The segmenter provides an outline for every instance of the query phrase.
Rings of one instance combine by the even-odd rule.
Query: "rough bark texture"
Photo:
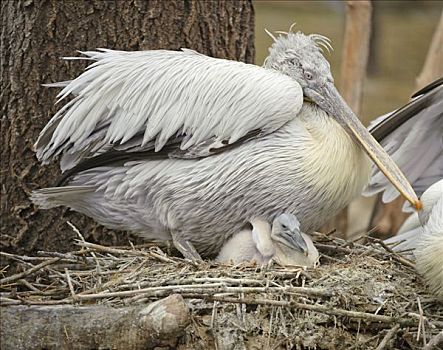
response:
[[[4,349],[129,349],[148,349],[158,346],[172,347],[176,345],[177,339],[191,322],[189,310],[183,298],[176,294],[144,306],[117,308],[106,306],[83,306],[79,307],[70,305],[44,306],[10,306],[2,309],[0,336],[1,343]]]
[[[254,26],[252,0],[219,1],[189,0],[165,1],[161,0],[143,1],[132,0],[120,1],[99,1],[16,0],[1,2],[1,134],[1,228],[0,249],[24,253],[39,249],[64,251],[71,247],[74,234],[66,224],[67,219],[72,221],[88,239],[114,244],[127,241],[128,235],[103,229],[85,217],[62,209],[48,210],[37,210],[28,199],[29,192],[34,189],[53,185],[59,174],[58,165],[42,166],[36,160],[32,147],[40,131],[57,109],[54,105],[57,91],[41,87],[42,83],[72,79],[84,69],[85,62],[63,62],[59,57],[76,55],[76,50],[88,50],[102,47],[125,50],[136,50],[164,48],[168,49],[191,48],[208,55],[250,62],[254,60],[253,32]]]

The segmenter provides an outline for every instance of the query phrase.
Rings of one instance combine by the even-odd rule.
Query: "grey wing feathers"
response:
[[[84,159],[108,151],[114,147],[137,141],[136,146],[143,148],[147,145],[159,152],[172,139],[180,138],[180,150],[197,149],[203,144],[205,153],[209,149],[234,143],[252,131],[259,129],[263,135],[271,133],[295,117],[302,106],[303,98],[301,87],[297,82],[282,74],[249,64],[213,58],[187,50],[181,52],[160,50],[152,51],[126,52],[101,49],[93,52],[84,52],[85,58],[94,61],[85,72],[72,81],[52,84],[57,87],[65,86],[58,96],[59,101],[72,94],[75,98],[60,109],[44,129],[35,145],[37,156],[42,162],[47,162],[55,155],[62,154],[63,170],[71,168]]]
[[[404,173],[419,195],[434,182],[443,177],[443,81],[438,84],[432,83],[433,89],[424,89],[425,93],[417,97],[404,107],[392,113],[378,118],[370,125],[369,129]],[[383,202],[390,202],[399,195],[397,191],[378,169],[374,167],[369,185],[363,194],[370,195],[383,191]]]
[[[84,194],[89,193],[94,193],[95,188],[90,186],[65,186],[63,187],[58,187],[46,188],[34,191],[32,193],[30,197],[34,204],[35,204],[42,208],[47,209],[58,206],[74,201],[78,198],[81,198]]]

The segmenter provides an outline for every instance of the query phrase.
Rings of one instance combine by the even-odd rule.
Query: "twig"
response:
[[[214,283],[218,282],[226,284],[257,285],[263,285],[265,281],[256,279],[230,278],[216,278],[208,277],[200,278],[173,279],[165,281],[161,280],[153,282],[154,281],[147,281],[127,284],[123,284],[116,287],[116,291],[125,290],[137,288],[155,287],[165,285],[177,285],[190,284],[197,283],[195,284],[206,283]],[[85,292],[81,294],[86,294]]]
[[[356,253],[356,250],[354,250],[346,248],[339,246],[329,245],[320,243],[316,243],[315,246],[321,250],[322,249],[330,250],[345,253],[347,254]]]
[[[22,302],[16,299],[14,299],[6,297],[0,297],[0,305],[13,305],[22,304]]]
[[[77,295],[75,293],[71,279],[69,273],[68,269],[65,268],[66,279],[67,279],[68,284],[71,295],[74,301],[78,300]]]
[[[423,348],[423,350],[429,350],[438,349],[439,345],[443,345],[443,331],[442,331],[439,333],[430,340]]]
[[[71,300],[66,299],[58,300],[26,300],[18,299],[20,300],[3,297],[0,297],[0,305],[17,305],[21,304],[32,305],[71,305]]]
[[[350,348],[349,350],[353,350],[354,349],[359,348],[363,345],[367,344],[373,341],[379,337],[379,334],[376,334],[376,335],[369,338],[365,340],[359,342]]]
[[[13,260],[25,262],[30,261],[45,261],[49,259],[46,257],[31,257],[13,254],[5,252],[1,252],[0,250],[0,255]]]
[[[7,277],[4,278],[0,280],[0,285],[5,285],[3,284],[11,283],[30,275],[45,267],[46,266],[50,265],[60,260],[60,258],[56,257],[45,261],[23,272]]]
[[[147,257],[151,257],[163,262],[175,264],[178,262],[164,255],[162,255],[157,252],[151,250],[147,252],[140,250],[129,250],[113,248],[91,243],[77,239],[76,244],[82,247],[92,249],[96,251],[103,252],[111,254],[120,255],[130,255],[140,257],[144,256]],[[184,259],[180,259],[180,261],[185,261]]]
[[[42,293],[42,291],[37,288],[27,281],[23,279],[20,279],[18,282],[25,286],[29,289],[35,292]]]
[[[201,289],[222,287],[224,285],[221,283],[215,283],[211,284],[192,285],[170,286],[164,286],[125,291],[114,292],[91,294],[85,294],[87,295],[78,294],[77,297],[82,300],[90,300],[107,298],[122,297],[132,296],[141,294],[150,295],[148,294],[157,295],[157,292],[166,291],[174,291],[174,293],[179,293],[183,290],[188,291],[192,291],[196,289],[202,290]]]
[[[118,255],[124,255],[139,256],[137,257],[149,255],[147,252],[143,251],[124,249],[118,249],[104,246],[97,244],[92,243],[81,240],[75,240],[77,241],[75,243],[79,246],[91,249],[99,252],[103,252]]]
[[[391,339],[395,337],[398,330],[399,330],[400,326],[401,325],[397,324],[389,330],[384,337],[380,343],[377,347],[376,350],[384,350],[388,344]]]
[[[368,239],[373,242],[378,244],[389,253],[390,253],[393,258],[402,264],[415,270],[415,264],[411,261],[401,256],[394,251],[381,240],[376,238],[370,237],[368,235]]]
[[[422,330],[423,334],[423,346],[427,345],[426,344],[425,324],[424,320],[423,311],[420,300],[419,296],[417,296],[417,301],[419,312],[420,317],[419,322],[418,330],[417,335],[417,342],[419,341],[420,337],[420,333]]]
[[[235,287],[227,286],[223,283],[212,283],[208,284],[200,284],[178,285],[162,286],[123,291],[88,294],[77,294],[77,297],[82,300],[89,300],[118,297],[124,297],[138,295],[146,296],[151,295],[156,296],[165,294],[161,292],[166,291],[174,293],[179,293],[182,291],[190,293],[199,293],[203,290],[205,294],[226,293],[263,293],[267,292],[278,293],[298,293],[308,295],[326,297],[330,297],[334,295],[333,292],[323,289],[318,288],[296,287],[289,286],[281,287]]]
[[[86,257],[78,256],[71,253],[63,253],[47,251],[37,251],[37,254],[41,256],[52,257],[59,257],[64,261],[74,262],[75,263],[82,262],[85,260],[90,259],[92,258]]]

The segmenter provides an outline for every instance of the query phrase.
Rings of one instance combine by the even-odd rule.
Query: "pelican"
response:
[[[423,206],[423,213],[420,217],[420,222],[422,225],[422,233],[418,241],[417,247],[415,251],[417,269],[424,277],[430,288],[439,298],[443,299],[443,179],[430,187],[422,196]]]
[[[246,228],[235,234],[225,243],[216,259],[221,262],[230,262],[239,263],[243,261],[254,261],[260,264],[266,264],[272,259],[283,265],[292,265],[314,267],[317,263],[319,259],[319,254],[310,237],[300,231],[300,224],[295,216],[291,214],[283,213],[273,220],[272,229],[269,223],[259,218],[255,218],[250,221],[252,229]]]
[[[363,191],[368,181],[370,172],[369,156],[405,198],[416,208],[420,208],[420,202],[404,175],[349,108],[334,86],[329,64],[322,54],[322,48],[331,48],[328,39],[322,35],[290,32],[275,39],[264,67],[209,57],[191,50],[173,51],[164,50],[131,52],[103,49],[81,53],[93,63],[75,80],[50,85],[63,88],[58,96],[60,101],[70,95],[74,98],[60,109],[41,132],[35,146],[38,159],[45,164],[60,154],[60,165],[64,175],[59,187],[36,190],[30,195],[34,203],[44,208],[65,206],[91,217],[108,228],[132,231],[148,239],[171,240],[186,258],[198,259],[197,253],[205,257],[215,257],[229,237],[240,231],[249,218],[258,217],[271,223],[281,212],[293,213],[300,222],[302,232],[311,233]]]
[[[398,110],[377,119],[370,128],[371,132],[381,143],[401,167],[411,182],[414,189],[420,194],[423,205],[423,210],[417,213],[413,213],[404,223],[396,236],[384,241],[389,244],[396,244],[392,249],[416,260],[417,271],[422,274],[433,292],[443,299],[443,78],[439,78],[412,96],[411,102]],[[398,196],[398,192],[386,181],[380,175],[378,170],[374,168],[370,183],[364,194],[383,193],[382,199],[386,202],[392,201]],[[404,210],[409,210],[407,205]]]
[[[416,215],[412,216],[410,221],[406,225],[402,226],[402,232],[391,238],[384,241],[389,244],[401,242],[392,249],[402,252],[407,249],[406,254],[411,258],[415,258],[418,272],[423,275],[432,292],[443,299],[443,179],[441,179],[426,190],[421,197],[424,209],[417,214],[418,219],[416,222]]]

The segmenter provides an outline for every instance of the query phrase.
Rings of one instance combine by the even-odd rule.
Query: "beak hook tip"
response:
[[[417,210],[419,211],[423,209],[423,205],[421,201],[419,200],[417,201],[416,201],[414,205]]]

